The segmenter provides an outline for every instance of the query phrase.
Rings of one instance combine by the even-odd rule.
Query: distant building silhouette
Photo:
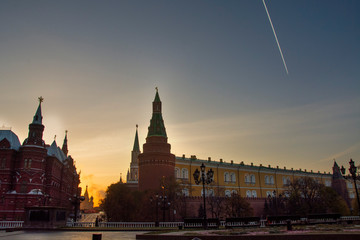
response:
[[[94,208],[93,196],[89,197],[88,190],[88,186],[86,186],[86,188],[85,192],[83,196],[84,196],[84,200],[80,203],[80,209],[86,211],[91,210],[95,209]]]

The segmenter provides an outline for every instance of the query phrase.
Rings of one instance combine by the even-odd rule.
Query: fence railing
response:
[[[18,228],[22,228],[23,226],[24,221],[0,221],[0,229]]]
[[[155,227],[155,222],[99,222],[99,227],[106,228],[151,228]],[[0,229],[19,228],[23,228],[24,221],[0,221]],[[95,222],[67,222],[66,227],[72,227],[91,228],[95,227]],[[184,222],[159,222],[159,227],[168,228],[176,228],[184,225]],[[344,216],[339,218],[339,222],[360,221],[360,216]],[[267,219],[260,219],[260,227],[266,227]],[[225,221],[220,221],[220,226],[224,226],[226,225]],[[325,219],[321,219],[324,221],[319,221],[319,223],[323,222],[325,223],[328,221]],[[307,218],[302,218],[301,221],[306,222]],[[202,224],[197,224],[199,225],[195,227],[202,227]]]

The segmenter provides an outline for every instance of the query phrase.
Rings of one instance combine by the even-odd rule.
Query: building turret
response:
[[[65,136],[62,148],[62,150],[66,156],[68,155],[68,151],[67,138],[67,131],[68,133],[67,129],[65,132]]]
[[[175,157],[170,151],[172,146],[166,141],[168,140],[164,123],[162,116],[162,104],[159,95],[157,87],[156,92],[155,98],[153,102],[153,110],[152,117],[150,121],[150,125],[148,131],[146,142],[143,146],[143,153],[138,156],[139,162],[138,161],[139,169],[139,189],[142,190],[150,190],[148,189],[156,190],[160,189],[161,185],[161,180],[165,178],[169,179],[174,177],[175,165]]]
[[[138,136],[138,125],[136,125],[136,132],[134,142],[133,149],[131,153],[131,159],[130,168],[130,172],[128,172],[127,178],[127,182],[132,183],[137,183],[138,181],[138,157],[141,152],[140,150]]]
[[[35,114],[33,118],[33,122],[29,125],[29,131],[28,138],[24,140],[24,145],[34,145],[45,146],[44,142],[42,138],[43,136],[44,126],[42,123],[42,121],[41,104],[43,102],[43,98],[41,97],[39,97],[39,105]]]
[[[332,187],[338,194],[344,198],[347,203],[350,208],[351,206],[351,202],[349,198],[349,194],[347,189],[346,182],[345,178],[343,176],[340,168],[334,158],[333,172],[332,183]]]

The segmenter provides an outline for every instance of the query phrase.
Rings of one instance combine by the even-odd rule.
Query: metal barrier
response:
[[[0,229],[16,228],[22,228],[23,226],[24,221],[0,221]]]

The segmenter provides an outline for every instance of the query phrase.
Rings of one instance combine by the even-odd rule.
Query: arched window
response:
[[[189,190],[186,188],[185,187],[182,191],[183,195],[185,196],[189,196]]]
[[[250,176],[247,174],[245,174],[245,183],[250,183]]]
[[[246,192],[246,197],[249,198],[251,197],[251,192],[252,191],[248,190]]]
[[[176,167],[175,170],[175,176],[176,178],[180,178],[180,169]]]
[[[232,190],[231,193],[232,195],[236,195],[237,193],[237,191],[236,190]]]
[[[290,177],[283,177],[283,185],[289,185],[290,183]]]
[[[265,179],[265,184],[270,184],[269,179],[269,178],[266,174]]]
[[[325,182],[325,186],[330,187],[331,185],[331,181],[330,180],[326,180]]]
[[[209,189],[208,192],[208,196],[214,196],[214,190],[213,189]]]
[[[271,191],[266,191],[266,195],[267,197],[271,197],[272,195]]]
[[[1,162],[1,169],[4,169],[6,166],[6,158],[3,158]]]
[[[252,184],[254,184],[256,182],[255,177],[255,175],[251,174],[250,179]]]
[[[27,193],[27,181],[25,180],[23,180],[20,187],[20,193]]]
[[[28,161],[28,168],[31,168],[32,160],[30,158]]]
[[[253,190],[252,193],[252,197],[255,198],[257,197],[257,193],[256,190]]]
[[[225,190],[225,196],[227,197],[231,197],[231,191],[229,190]]]
[[[230,180],[233,184],[234,183],[236,182],[236,178],[235,173],[230,173]]]
[[[230,182],[230,176],[228,172],[225,172],[224,175],[224,181],[226,182]]]
[[[182,178],[184,179],[188,179],[188,169],[184,168],[182,170]]]
[[[209,196],[208,195],[208,191],[205,189],[205,197]],[[202,189],[201,192],[201,196],[203,196],[204,194],[204,189]]]
[[[269,178],[270,182],[270,184],[274,185],[274,177],[272,176],[270,176],[270,180]]]

